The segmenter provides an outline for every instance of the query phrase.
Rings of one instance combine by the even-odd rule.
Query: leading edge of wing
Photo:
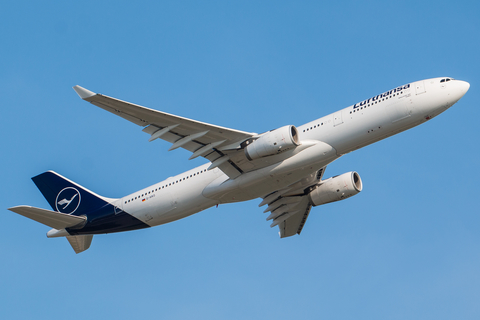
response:
[[[151,109],[114,98],[95,93],[76,85],[74,89],[81,98],[111,113],[121,117],[140,126],[144,127],[143,131],[150,135],[149,142],[159,138],[173,144],[169,150],[180,148],[180,147],[193,153],[190,159],[202,156],[212,163],[208,170],[210,170],[217,167],[225,173],[229,178],[234,179],[244,172],[239,168],[231,158],[231,154],[227,155],[223,152],[240,152],[239,149],[243,142],[257,135],[256,133],[246,132],[214,125],[182,117]]]
[[[219,126],[183,117],[152,109],[124,101],[98,93],[95,93],[76,84],[73,88],[80,98],[119,116],[123,117],[132,122],[140,126],[155,125],[163,127],[180,123],[185,125],[192,124],[198,126],[208,127],[210,129],[215,129],[220,133],[225,133],[227,132],[234,133],[236,137],[227,140],[233,140],[251,137],[258,134]],[[121,114],[119,113],[124,113],[127,117]]]

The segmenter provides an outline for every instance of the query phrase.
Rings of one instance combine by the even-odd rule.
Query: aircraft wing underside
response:
[[[270,214],[267,218],[267,220],[272,220],[271,228],[278,225],[281,238],[292,236],[296,234],[300,234],[307,219],[312,207],[308,195],[284,196],[278,196],[278,191],[272,195],[276,195],[275,200],[268,200],[268,197],[264,198],[264,203],[268,204],[267,209],[263,212],[269,212]]]
[[[271,227],[278,225],[281,238],[292,236],[296,234],[300,234],[309,215],[312,205],[309,194],[314,186],[321,182],[326,169],[326,166],[316,172],[312,172],[310,175],[286,188],[273,192],[263,197],[259,207],[268,205],[263,213],[270,213],[266,220],[273,220]]]
[[[137,105],[100,94],[96,94],[79,86],[73,88],[81,98],[101,108],[143,127],[143,131],[150,135],[149,142],[159,138],[173,144],[169,150],[183,148],[193,153],[190,159],[201,156],[213,163],[209,169],[217,167],[232,179],[236,178],[244,172],[255,170],[263,166],[253,164],[247,159],[240,147],[241,143],[257,135],[256,134],[222,127],[185,118]]]

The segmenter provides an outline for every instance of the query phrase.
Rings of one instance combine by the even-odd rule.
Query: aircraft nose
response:
[[[470,84],[468,82],[464,81],[459,81],[460,85],[460,90],[462,94],[462,96],[466,94],[466,93],[469,89],[470,88]]]
[[[465,81],[457,80],[451,83],[454,85],[451,88],[450,94],[453,99],[455,103],[463,97],[469,89],[470,88],[470,84]]]

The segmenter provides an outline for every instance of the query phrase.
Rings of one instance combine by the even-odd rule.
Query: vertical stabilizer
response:
[[[106,205],[115,199],[110,199],[100,196],[68,179],[52,171],[48,171],[32,178],[33,181],[44,196],[54,211],[70,215],[79,216],[100,208]]]

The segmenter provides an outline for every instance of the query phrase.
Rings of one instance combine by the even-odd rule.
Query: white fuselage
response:
[[[452,80],[440,82],[441,78],[435,78],[416,82],[394,89],[298,127],[300,145],[288,154],[267,157],[272,164],[264,168],[245,173],[232,181],[218,168],[207,171],[208,163],[117,200],[113,204],[151,226],[159,225],[183,218],[218,204],[250,200],[264,196],[274,191],[287,187],[328,164],[343,155],[423,123],[443,112],[459,100],[469,88],[469,84],[463,81]]]

